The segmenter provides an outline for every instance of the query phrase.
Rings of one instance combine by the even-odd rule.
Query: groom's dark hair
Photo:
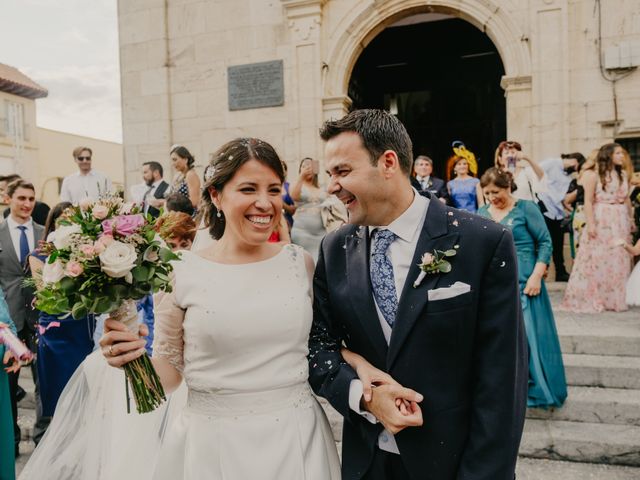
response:
[[[408,177],[411,173],[412,167],[412,142],[404,126],[395,116],[384,110],[372,109],[355,110],[338,120],[330,120],[325,122],[320,130],[320,137],[326,142],[344,132],[356,132],[362,140],[364,148],[369,152],[372,165],[376,166],[380,156],[387,150],[393,150],[397,154],[401,168]]]

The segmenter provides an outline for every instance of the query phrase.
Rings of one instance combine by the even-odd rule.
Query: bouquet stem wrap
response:
[[[148,355],[145,353],[140,357],[124,365],[125,374],[131,389],[138,413],[146,413],[152,411],[162,404],[166,399],[165,393],[159,378]],[[124,324],[128,330],[134,333],[138,333],[138,314],[135,300],[127,299],[115,310],[110,313],[110,317]]]

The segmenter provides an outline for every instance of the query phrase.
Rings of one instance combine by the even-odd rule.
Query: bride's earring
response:
[[[217,214],[216,212],[216,217],[219,218],[223,217],[222,216],[221,211],[218,210]]]

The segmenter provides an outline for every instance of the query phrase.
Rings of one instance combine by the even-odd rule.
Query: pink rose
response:
[[[435,259],[434,255],[433,255],[430,253],[425,253],[422,257],[422,264],[425,265],[430,265]]]
[[[80,251],[83,255],[87,257],[91,257],[95,255],[96,253],[94,245],[90,244],[84,244],[79,247]]]
[[[112,233],[114,232],[122,236],[129,236],[136,232],[146,223],[144,217],[138,213],[134,215],[120,215],[102,222],[102,228],[105,233]]]
[[[69,261],[66,266],[65,270],[65,274],[70,277],[77,277],[82,274],[84,270],[82,265],[78,262],[74,261]]]
[[[101,220],[105,218],[108,214],[109,208],[103,205],[95,205],[92,209],[92,214],[96,219]]]
[[[79,207],[80,207],[82,211],[87,211],[92,204],[93,203],[91,199],[87,198],[86,198],[79,202]]]

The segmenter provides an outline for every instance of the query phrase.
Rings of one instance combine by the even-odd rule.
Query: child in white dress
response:
[[[640,263],[636,264],[636,265],[627,281],[626,288],[626,303],[630,306],[640,306]],[[633,245],[626,243],[623,246],[627,252],[634,256],[640,255],[640,239]]]

